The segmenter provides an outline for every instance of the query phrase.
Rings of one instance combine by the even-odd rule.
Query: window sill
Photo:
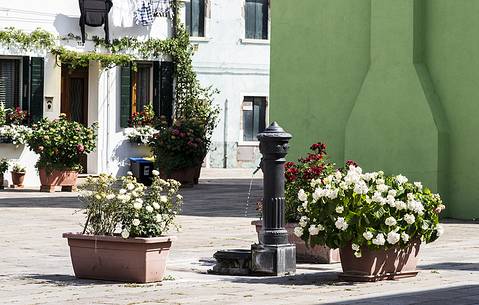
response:
[[[247,146],[254,147],[259,147],[259,141],[241,141],[237,143],[238,147],[243,147]]]
[[[241,38],[240,40],[242,44],[247,44],[264,45],[270,45],[270,40],[256,39],[251,39]]]
[[[207,37],[189,37],[189,41],[192,43],[206,43],[210,41],[211,40]]]

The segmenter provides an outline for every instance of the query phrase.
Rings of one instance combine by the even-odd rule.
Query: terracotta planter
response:
[[[196,168],[194,180],[194,184],[198,184],[199,183],[199,179],[201,174],[202,165],[201,164],[196,167]]]
[[[24,183],[25,173],[11,172],[12,179],[12,183],[13,187],[22,188]]]
[[[105,236],[85,235],[78,233],[64,233],[63,237],[68,239],[68,243],[70,247],[71,258],[75,276],[79,278],[105,280],[127,282],[144,283],[162,281],[166,267],[166,262],[172,241],[176,240],[176,237],[172,236],[149,238],[133,238],[125,239],[115,236]]]
[[[307,246],[305,242],[294,234],[294,228],[298,225],[294,223],[288,223],[284,226],[288,232],[288,239],[290,243],[294,243],[296,246],[296,256],[297,262],[308,263],[323,263],[328,264],[333,263],[337,263],[340,261],[339,250],[337,249],[331,249],[326,246],[317,245],[312,247]],[[262,221],[256,220],[258,221],[252,221],[252,224],[256,226],[256,231],[258,234],[258,238],[260,241],[260,232],[262,228]]]
[[[374,281],[407,277],[413,277],[417,275],[416,265],[418,258],[417,258],[420,247],[420,240],[413,240],[404,248],[396,247],[385,250],[371,250],[363,247],[361,250],[362,258],[356,258],[350,245],[340,249],[341,261],[343,272],[339,277],[343,280],[352,281]]]
[[[187,168],[172,170],[170,174],[169,175],[164,172],[166,171],[160,170],[160,177],[163,179],[173,179],[178,181],[185,187],[192,187],[194,184],[195,179],[198,170],[197,167],[191,167]]]
[[[55,186],[62,186],[62,191],[76,191],[76,188],[78,173],[77,171],[69,171],[67,170],[63,171],[57,170],[53,170],[50,174],[43,168],[39,168],[39,175],[41,183],[41,187],[40,191],[45,192],[55,192]]]
[[[0,190],[3,190],[4,188],[4,174],[2,173],[0,173]]]

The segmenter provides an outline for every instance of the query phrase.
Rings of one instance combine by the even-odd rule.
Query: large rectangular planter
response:
[[[340,280],[351,281],[371,281],[388,280],[416,276],[418,272],[416,268],[421,241],[417,239],[410,242],[405,248],[393,247],[388,249],[372,250],[365,247],[361,248],[362,257],[356,258],[350,245],[340,249],[341,261],[343,272],[339,276]]]
[[[308,263],[322,263],[327,264],[334,263],[338,263],[340,260],[339,249],[331,249],[326,246],[318,245],[311,247],[307,245],[303,240],[297,237],[294,233],[294,228],[298,225],[294,223],[288,223],[284,226],[288,232],[288,238],[289,242],[296,245],[296,258],[297,262]],[[258,239],[260,239],[260,232],[262,228],[262,221],[258,220],[256,221],[252,221],[251,225],[255,225],[258,235]]]
[[[48,171],[44,168],[39,168],[39,177],[41,182],[41,186],[40,191],[43,192],[55,192],[55,186],[61,186],[63,191],[69,192],[76,191],[76,188],[78,173],[79,172],[75,171],[63,170],[65,171],[57,170]]]
[[[162,281],[166,267],[166,262],[172,241],[177,239],[173,236],[169,236],[149,238],[131,238],[125,239],[115,236],[84,235],[79,233],[64,233],[63,237],[68,239],[68,243],[70,247],[71,258],[75,276],[79,278],[141,283]]]

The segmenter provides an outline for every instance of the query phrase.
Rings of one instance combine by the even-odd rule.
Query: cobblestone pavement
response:
[[[205,273],[213,264],[212,255],[216,250],[228,248],[248,248],[256,239],[255,229],[249,223],[255,216],[254,202],[261,197],[261,180],[254,181],[251,202],[246,210],[245,204],[249,185],[248,180],[219,180],[209,179],[195,188],[183,190],[185,201],[184,212],[179,221],[183,228],[168,259],[167,280],[160,283],[142,285],[84,280],[77,280],[73,275],[66,240],[61,238],[61,232],[78,231],[83,218],[81,213],[76,212],[81,205],[73,193],[42,194],[31,191],[15,192],[0,192],[0,304],[237,304],[371,304],[375,305],[442,304],[479,304],[479,224],[449,221],[445,223],[446,233],[438,242],[424,246],[421,250],[420,274],[415,278],[375,283],[354,284],[336,281],[340,265],[316,265],[298,264],[297,275],[285,277],[246,277],[210,275]]]

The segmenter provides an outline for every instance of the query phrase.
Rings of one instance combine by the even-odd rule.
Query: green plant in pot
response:
[[[299,226],[295,230],[296,235],[312,245],[321,244],[340,249],[343,271],[342,278],[346,280],[371,281],[417,275],[416,267],[417,257],[421,243],[433,242],[444,232],[439,222],[439,213],[445,208],[438,194],[434,194],[419,182],[411,182],[403,175],[391,176],[385,175],[382,171],[363,173],[362,169],[352,162],[348,162],[347,166],[322,179],[311,179],[309,186],[298,191],[297,196],[301,204],[298,209],[300,216]]]
[[[82,169],[81,164],[82,159],[96,148],[96,122],[90,127],[84,126],[80,123],[68,120],[64,114],[61,114],[59,118],[54,120],[44,119],[32,126],[32,132],[27,141],[30,148],[39,155],[39,159],[35,166],[38,168],[42,186],[41,191],[54,191],[55,186],[62,185],[62,190],[69,191],[74,190],[76,186],[76,180],[78,173]]]
[[[166,235],[171,229],[178,228],[175,219],[180,210],[183,197],[178,193],[180,185],[176,180],[161,180],[158,170],[154,172],[151,186],[147,187],[140,183],[132,176],[126,176],[118,179],[108,174],[101,174],[97,177],[89,177],[80,188],[80,198],[85,205],[84,211],[86,220],[82,233],[66,233],[62,235],[68,239],[73,267],[77,277],[84,278],[121,281],[126,282],[153,282],[162,280],[166,267],[166,260],[172,243],[177,237]]]
[[[4,189],[4,173],[8,170],[9,166],[9,163],[7,159],[5,158],[1,158],[0,161],[0,189]]]
[[[23,188],[24,186],[24,180],[26,173],[26,167],[18,163],[15,163],[12,168],[11,174],[12,178],[12,184],[14,188]]]

